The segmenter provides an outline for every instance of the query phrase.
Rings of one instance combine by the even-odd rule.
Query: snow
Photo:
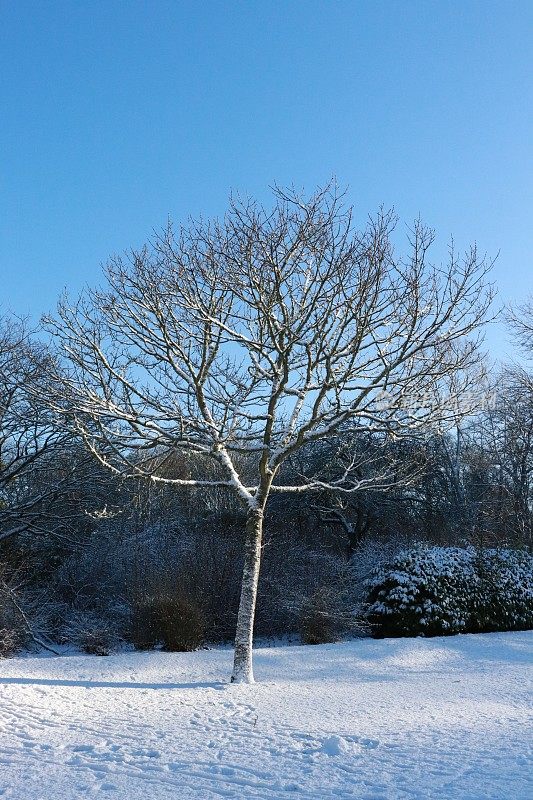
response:
[[[533,631],[426,639],[358,640],[335,645],[262,648],[255,651],[256,685],[231,685],[226,681],[231,671],[232,651],[223,648],[188,654],[130,653],[101,658],[95,656],[29,657],[0,661],[0,797],[21,800],[57,800],[104,797],[128,800],[219,800],[223,798],[278,798],[386,800],[524,800],[533,798],[530,696]]]

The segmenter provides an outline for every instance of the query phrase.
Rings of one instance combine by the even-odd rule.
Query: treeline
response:
[[[105,652],[124,641],[145,649],[160,644],[174,650],[230,639],[234,636],[242,570],[245,511],[234,492],[222,486],[191,488],[140,479],[123,479],[101,465],[39,399],[48,379],[49,353],[19,324],[3,322],[0,341],[1,419],[0,427],[0,650],[11,653],[32,642],[41,645],[71,644],[92,652]],[[403,463],[418,477],[407,485],[384,490],[365,489],[348,494],[328,490],[273,495],[265,518],[265,540],[255,632],[261,636],[301,635],[308,642],[366,629],[360,610],[366,580],[376,566],[391,559],[399,550],[419,542],[456,547],[532,549],[533,400],[526,374],[502,370],[485,409],[446,434],[421,436],[384,447],[378,436],[347,427],[344,436],[344,451],[360,451],[360,478],[381,470],[383,458]],[[293,483],[301,472],[323,471],[339,454],[339,444],[319,441],[285,464],[279,481]],[[161,476],[190,478],[207,470],[201,456],[179,451],[165,458]]]

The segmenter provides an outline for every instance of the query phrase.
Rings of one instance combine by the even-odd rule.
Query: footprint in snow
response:
[[[348,744],[346,740],[341,737],[333,735],[323,741],[321,751],[329,756],[336,756],[340,755],[348,750]]]
[[[132,752],[133,756],[144,758],[156,759],[161,757],[160,751],[153,749],[149,749],[147,750],[137,750]]]
[[[346,740],[354,743],[365,749],[376,749],[380,745],[380,741],[375,739],[369,738],[364,738],[356,736],[345,736]]]
[[[379,741],[372,739],[353,736],[344,737],[336,735],[333,735],[324,740],[320,749],[322,752],[330,756],[337,756],[350,750],[350,744],[355,744],[364,749],[376,749],[379,745]]]
[[[380,743],[379,740],[369,739],[359,739],[358,741],[361,746],[366,748],[369,749],[374,749],[378,747]]]

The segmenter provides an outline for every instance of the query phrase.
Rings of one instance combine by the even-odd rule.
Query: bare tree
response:
[[[253,682],[252,643],[265,507],[271,493],[329,489],[345,495],[371,486],[385,489],[410,478],[396,463],[379,470],[361,470],[360,452],[350,455],[343,445],[346,428],[382,436],[385,442],[431,427],[446,428],[471,408],[478,379],[479,341],[469,336],[481,327],[491,298],[485,276],[490,265],[473,248],[460,258],[451,247],[447,266],[433,266],[427,261],[434,234],[418,221],[408,236],[408,256],[398,257],[391,241],[396,219],[391,213],[378,213],[361,232],[354,229],[352,211],[330,185],[307,200],[294,191],[275,190],[275,206],[269,211],[252,202],[233,201],[223,221],[193,223],[175,234],[171,227],[144,249],[111,260],[106,269],[107,287],[87,292],[74,303],[63,298],[57,319],[48,321],[66,357],[65,371],[57,377],[58,406],[67,407],[88,447],[102,463],[121,474],[197,488],[219,486],[233,490],[246,508],[246,542],[232,681]],[[324,473],[308,474],[304,463],[297,480],[285,481],[282,466],[313,442],[340,438],[339,458],[330,461]],[[165,462],[181,449],[200,455],[198,465],[212,461],[216,469],[184,477],[167,474]]]
[[[509,309],[507,316],[508,323],[515,338],[529,356],[533,355],[533,296],[530,296],[525,302]]]
[[[71,431],[59,424],[58,416],[38,398],[48,392],[51,369],[50,354],[45,346],[32,337],[31,332],[23,321],[7,318],[0,321],[0,544],[22,535],[53,537],[64,543],[73,543],[72,530],[80,527],[80,518],[85,514],[77,500],[83,485],[87,496],[89,479],[93,485],[97,483],[94,459],[89,458],[80,441],[76,442]]]
[[[500,529],[499,536],[505,535],[516,546],[533,548],[533,396],[526,372],[513,368],[503,371],[498,377],[498,395],[494,407],[481,417],[477,425],[482,438],[482,454],[492,467],[493,496],[489,509],[490,516]]]

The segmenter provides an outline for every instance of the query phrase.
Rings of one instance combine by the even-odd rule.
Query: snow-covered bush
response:
[[[523,551],[503,550],[489,550],[483,556],[479,557],[476,563],[481,590],[481,595],[472,611],[472,631],[525,630],[533,628],[533,556]]]
[[[25,646],[27,640],[26,631],[20,618],[10,600],[9,596],[2,591],[4,587],[0,576],[0,658],[6,658],[14,655]]]
[[[20,573],[10,573],[4,569],[0,569],[0,657],[11,657],[21,650],[36,646],[42,646],[42,638],[47,638],[49,609],[46,602],[41,595],[24,586]]]
[[[25,643],[20,631],[10,627],[8,628],[0,626],[0,658],[7,658],[13,656],[22,648]]]
[[[120,641],[113,620],[106,620],[96,613],[88,611],[80,611],[73,613],[63,627],[61,638],[64,642],[69,642],[84,652],[90,654],[102,656],[109,655],[118,645]]]
[[[479,551],[473,548],[439,547],[425,547],[421,546],[401,553],[388,565],[378,568],[367,582],[367,618],[372,625],[376,636],[442,635],[466,632],[533,629],[533,557],[524,552],[507,550],[489,550]]]
[[[380,568],[392,562],[401,553],[412,546],[412,542],[403,536],[394,536],[384,540],[371,538],[361,542],[354,551],[347,566],[350,574],[350,584],[353,598],[360,604],[364,604],[366,598],[368,581],[376,572]]]

